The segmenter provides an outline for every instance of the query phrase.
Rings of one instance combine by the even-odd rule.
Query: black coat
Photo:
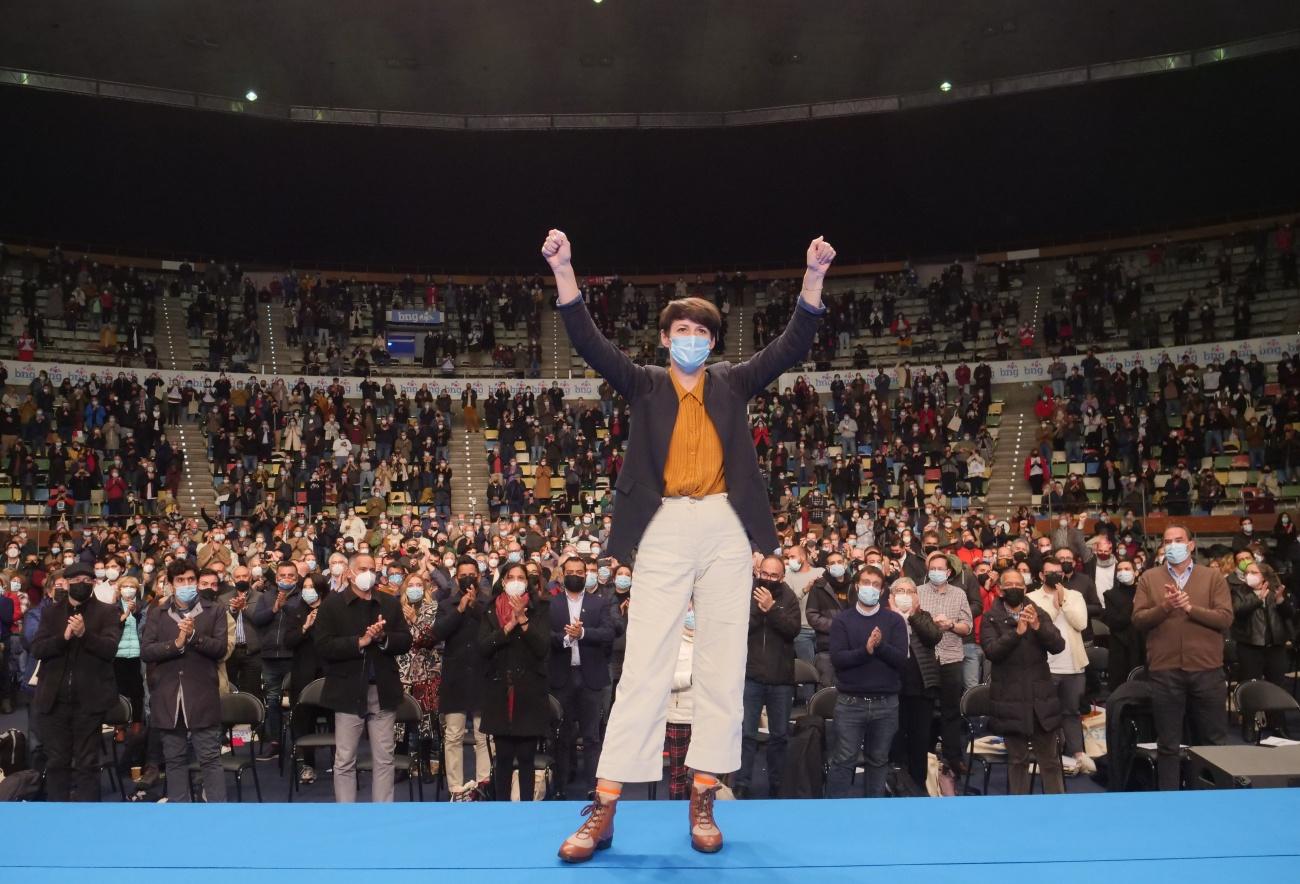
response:
[[[478,646],[484,658],[482,689],[482,725],[485,733],[513,737],[541,736],[546,734],[551,717],[548,687],[548,658],[550,651],[550,631],[549,600],[532,599],[527,610],[529,621],[527,632],[516,627],[506,634],[492,607],[480,619]],[[510,694],[513,687],[513,709]]]
[[[1136,583],[1127,587],[1117,582],[1112,589],[1106,591],[1102,619],[1109,630],[1107,671],[1109,687],[1113,690],[1126,681],[1129,673],[1136,667],[1145,664],[1144,633],[1133,626],[1132,619],[1136,588]]]
[[[762,612],[751,593],[746,679],[768,685],[791,685],[795,684],[794,669],[794,640],[802,628],[798,599],[783,581],[773,593],[774,603],[770,611]]]
[[[327,708],[355,715],[365,715],[367,710],[368,666],[373,666],[380,708],[386,710],[397,709],[404,692],[400,678],[397,658],[410,650],[412,638],[398,599],[383,592],[372,591],[370,600],[361,599],[350,587],[344,591],[330,593],[321,603],[313,629],[315,645],[323,661],[326,681],[320,702]],[[385,639],[360,648],[359,641],[365,630],[382,616],[386,624]]]
[[[1062,720],[1060,703],[1048,664],[1048,654],[1064,651],[1065,641],[1046,613],[1027,599],[1024,607],[1034,606],[1038,610],[1039,628],[1017,635],[1016,621],[1000,598],[983,617],[981,624],[982,647],[991,664],[990,695],[992,706],[991,728],[996,733],[1029,736],[1037,729],[1052,732],[1060,727]]]
[[[200,612],[195,617],[195,628],[190,640],[181,648],[176,648],[175,641],[179,633],[179,623],[171,617],[174,602],[169,600],[147,612],[140,640],[141,658],[145,663],[150,695],[150,724],[161,729],[174,729],[177,725],[178,696],[183,692],[186,727],[190,730],[217,726],[221,724],[218,669],[227,652],[227,611],[215,602],[194,601]]]
[[[324,675],[324,662],[316,645],[316,625],[304,632],[303,627],[312,608],[301,601],[301,595],[297,595],[283,606],[277,617],[276,629],[282,634],[281,645],[292,653],[289,694],[291,702],[296,702],[298,695],[307,684]]]
[[[439,709],[441,713],[478,713],[481,708],[481,683],[484,661],[478,646],[479,629],[490,593],[480,589],[477,602],[462,613],[458,609],[463,594],[459,588],[454,588],[446,602],[440,602],[436,614],[434,628],[435,641],[444,641],[442,676],[439,692]]]
[[[580,297],[558,309],[573,346],[616,392],[627,400],[630,408],[629,431],[624,464],[615,483],[614,506],[617,513],[607,545],[608,554],[621,561],[632,561],[633,551],[662,503],[664,465],[680,403],[667,369],[659,365],[638,366],[612,344],[594,324],[584,301]],[[779,546],[765,484],[759,469],[747,413],[747,402],[805,356],[813,344],[821,316],[799,303],[783,333],[751,358],[741,363],[719,362],[705,368],[704,406],[721,440],[728,499],[754,546],[767,553]]]
[[[927,611],[916,609],[908,619],[909,657],[902,674],[902,694],[909,696],[927,696],[937,692],[940,686],[941,675],[934,649],[944,634]]]
[[[583,636],[578,642],[579,664],[578,669],[585,687],[591,690],[599,690],[611,685],[610,653],[617,631],[612,615],[612,604],[596,592],[583,592],[580,616],[583,626]],[[570,623],[567,593],[562,593],[551,600],[549,609],[550,639],[549,681],[552,688],[557,690],[567,685],[571,676],[571,648],[564,646],[564,627]]]
[[[35,700],[36,711],[47,713],[53,709],[65,682],[70,678],[77,708],[90,713],[107,712],[118,698],[114,669],[114,663],[123,628],[118,607],[100,602],[92,596],[76,610],[68,600],[53,603],[43,614],[31,650],[40,663]],[[85,629],[82,637],[64,638],[69,616],[82,612]]]
[[[808,623],[815,633],[815,651],[820,652],[829,652],[829,636],[832,622],[839,612],[856,604],[856,588],[850,575],[846,573],[843,588],[845,596],[844,602],[838,598],[835,587],[828,574],[824,574],[816,579],[809,587],[806,608]]]

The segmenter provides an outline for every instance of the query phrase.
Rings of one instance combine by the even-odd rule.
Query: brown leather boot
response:
[[[590,860],[595,852],[609,848],[612,844],[614,833],[613,825],[618,801],[603,803],[597,798],[581,812],[587,818],[579,829],[563,843],[558,853],[560,859],[568,863],[581,863]]]
[[[705,853],[715,853],[723,848],[723,837],[714,820],[714,800],[721,786],[716,784],[703,790],[692,786],[689,811],[691,827],[690,831],[692,847],[697,851]]]

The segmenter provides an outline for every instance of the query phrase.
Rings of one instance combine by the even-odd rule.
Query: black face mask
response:
[[[934,544],[928,544],[923,546],[923,550],[927,555],[934,552],[938,550],[938,546]]]
[[[586,585],[586,579],[585,575],[571,575],[565,575],[563,583],[565,590],[570,593],[575,593],[584,592]]]
[[[478,585],[478,579],[475,575],[466,574],[457,578],[457,585],[463,590],[467,591]]]
[[[69,592],[65,589],[59,589],[54,592],[53,599],[56,603],[65,602],[69,597]]]
[[[1062,580],[1062,575],[1055,572],[1043,573],[1042,578],[1044,585],[1054,588],[1061,584]]]
[[[769,579],[755,578],[755,588],[765,588],[774,594],[781,581]]]
[[[1062,562],[1061,567],[1064,574],[1068,575],[1072,573],[1075,568],[1075,564],[1072,560],[1067,562]]]
[[[92,596],[92,584],[88,582],[76,582],[69,584],[68,597],[79,604],[85,603]]]
[[[246,593],[250,591],[251,587],[250,581],[242,580],[244,581],[238,581],[234,584],[237,592]]]
[[[968,550],[972,549],[976,546],[973,541],[963,541],[963,548]]]
[[[1014,588],[1003,588],[1002,593],[1004,604],[1009,607],[1018,607],[1023,604],[1025,597],[1025,591],[1021,588],[1018,587]]]
[[[1027,553],[1018,550],[1013,552],[1013,561],[1017,563],[1024,562],[1027,558]]]
[[[206,601],[213,601],[217,598],[218,590],[215,588],[199,588],[198,593],[200,598]]]

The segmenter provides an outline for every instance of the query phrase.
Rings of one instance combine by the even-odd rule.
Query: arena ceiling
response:
[[[121,0],[92,4],[70,0],[8,5],[0,35],[0,67],[237,98],[254,89],[263,105],[369,109],[455,115],[667,113],[710,113],[923,92],[945,81],[961,84],[1199,49],[1300,28],[1300,4],[1292,0],[1146,0],[1124,3],[1114,0],[823,0],[538,0],[531,2],[436,0],[282,0],[276,3]]]

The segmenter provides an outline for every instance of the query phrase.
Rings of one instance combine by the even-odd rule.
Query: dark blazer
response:
[[[798,599],[788,585],[783,582],[773,591],[774,605],[769,611],[763,612],[751,595],[746,668],[746,678],[764,685],[791,685],[795,684],[794,661],[794,640],[802,628]]]
[[[532,597],[528,610],[529,625],[526,632],[516,628],[506,635],[492,605],[480,620],[478,644],[485,661],[482,696],[482,725],[485,733],[513,737],[540,737],[547,733],[551,717],[549,698],[547,664],[550,648],[550,631],[549,598]]]
[[[580,664],[579,668],[585,687],[592,690],[603,689],[611,684],[609,657],[616,632],[608,601],[596,594],[584,592],[580,616],[584,626],[583,638],[578,641]],[[569,683],[571,672],[571,648],[564,647],[564,627],[570,623],[567,593],[562,593],[551,600],[549,613],[551,646],[550,665],[550,682],[552,689],[562,688]]]
[[[367,712],[368,666],[373,666],[380,708],[386,710],[397,709],[404,691],[400,678],[397,658],[410,650],[412,638],[398,599],[383,592],[373,591],[369,600],[363,600],[350,588],[329,594],[321,603],[313,629],[315,645],[323,661],[326,681],[320,703],[333,711],[362,716]],[[385,637],[362,648],[358,646],[361,636],[381,615],[386,621]]]
[[[87,712],[96,713],[108,711],[119,696],[113,666],[123,628],[118,607],[99,602],[93,596],[75,611],[68,600],[52,603],[42,616],[39,628],[31,649],[34,656],[41,661],[35,696],[36,709],[44,714],[53,710],[64,681],[71,675],[77,707]],[[69,616],[82,612],[85,628],[84,636],[65,640],[64,635]]]
[[[615,516],[606,549],[608,554],[623,562],[633,561],[633,551],[662,503],[664,466],[679,404],[669,371],[661,366],[638,366],[606,339],[593,322],[582,298],[557,308],[574,348],[630,405],[630,418],[624,463],[615,483],[614,508]],[[804,305],[802,298],[783,334],[751,358],[741,363],[716,363],[705,368],[704,406],[722,442],[728,499],[755,548],[770,553],[779,548],[769,500],[758,466],[745,404],[807,354],[815,338],[821,314]]]
[[[140,639],[142,660],[147,664],[146,671],[150,694],[150,721],[152,726],[164,729],[177,728],[178,697],[183,691],[186,727],[191,730],[219,726],[221,722],[218,669],[227,651],[227,611],[216,602],[194,601],[199,611],[195,618],[195,629],[190,641],[182,648],[175,647],[180,625],[170,616],[174,601],[170,600],[148,611]]]
[[[1060,700],[1049,669],[1048,654],[1064,651],[1065,641],[1046,613],[1031,601],[1025,601],[1025,607],[1033,605],[1038,609],[1039,628],[1017,635],[1017,621],[999,598],[983,616],[981,623],[981,640],[985,655],[991,663],[990,696],[992,707],[992,729],[996,734],[1030,736],[1035,732],[1035,718],[1041,730],[1051,732],[1059,728],[1062,722]]]

